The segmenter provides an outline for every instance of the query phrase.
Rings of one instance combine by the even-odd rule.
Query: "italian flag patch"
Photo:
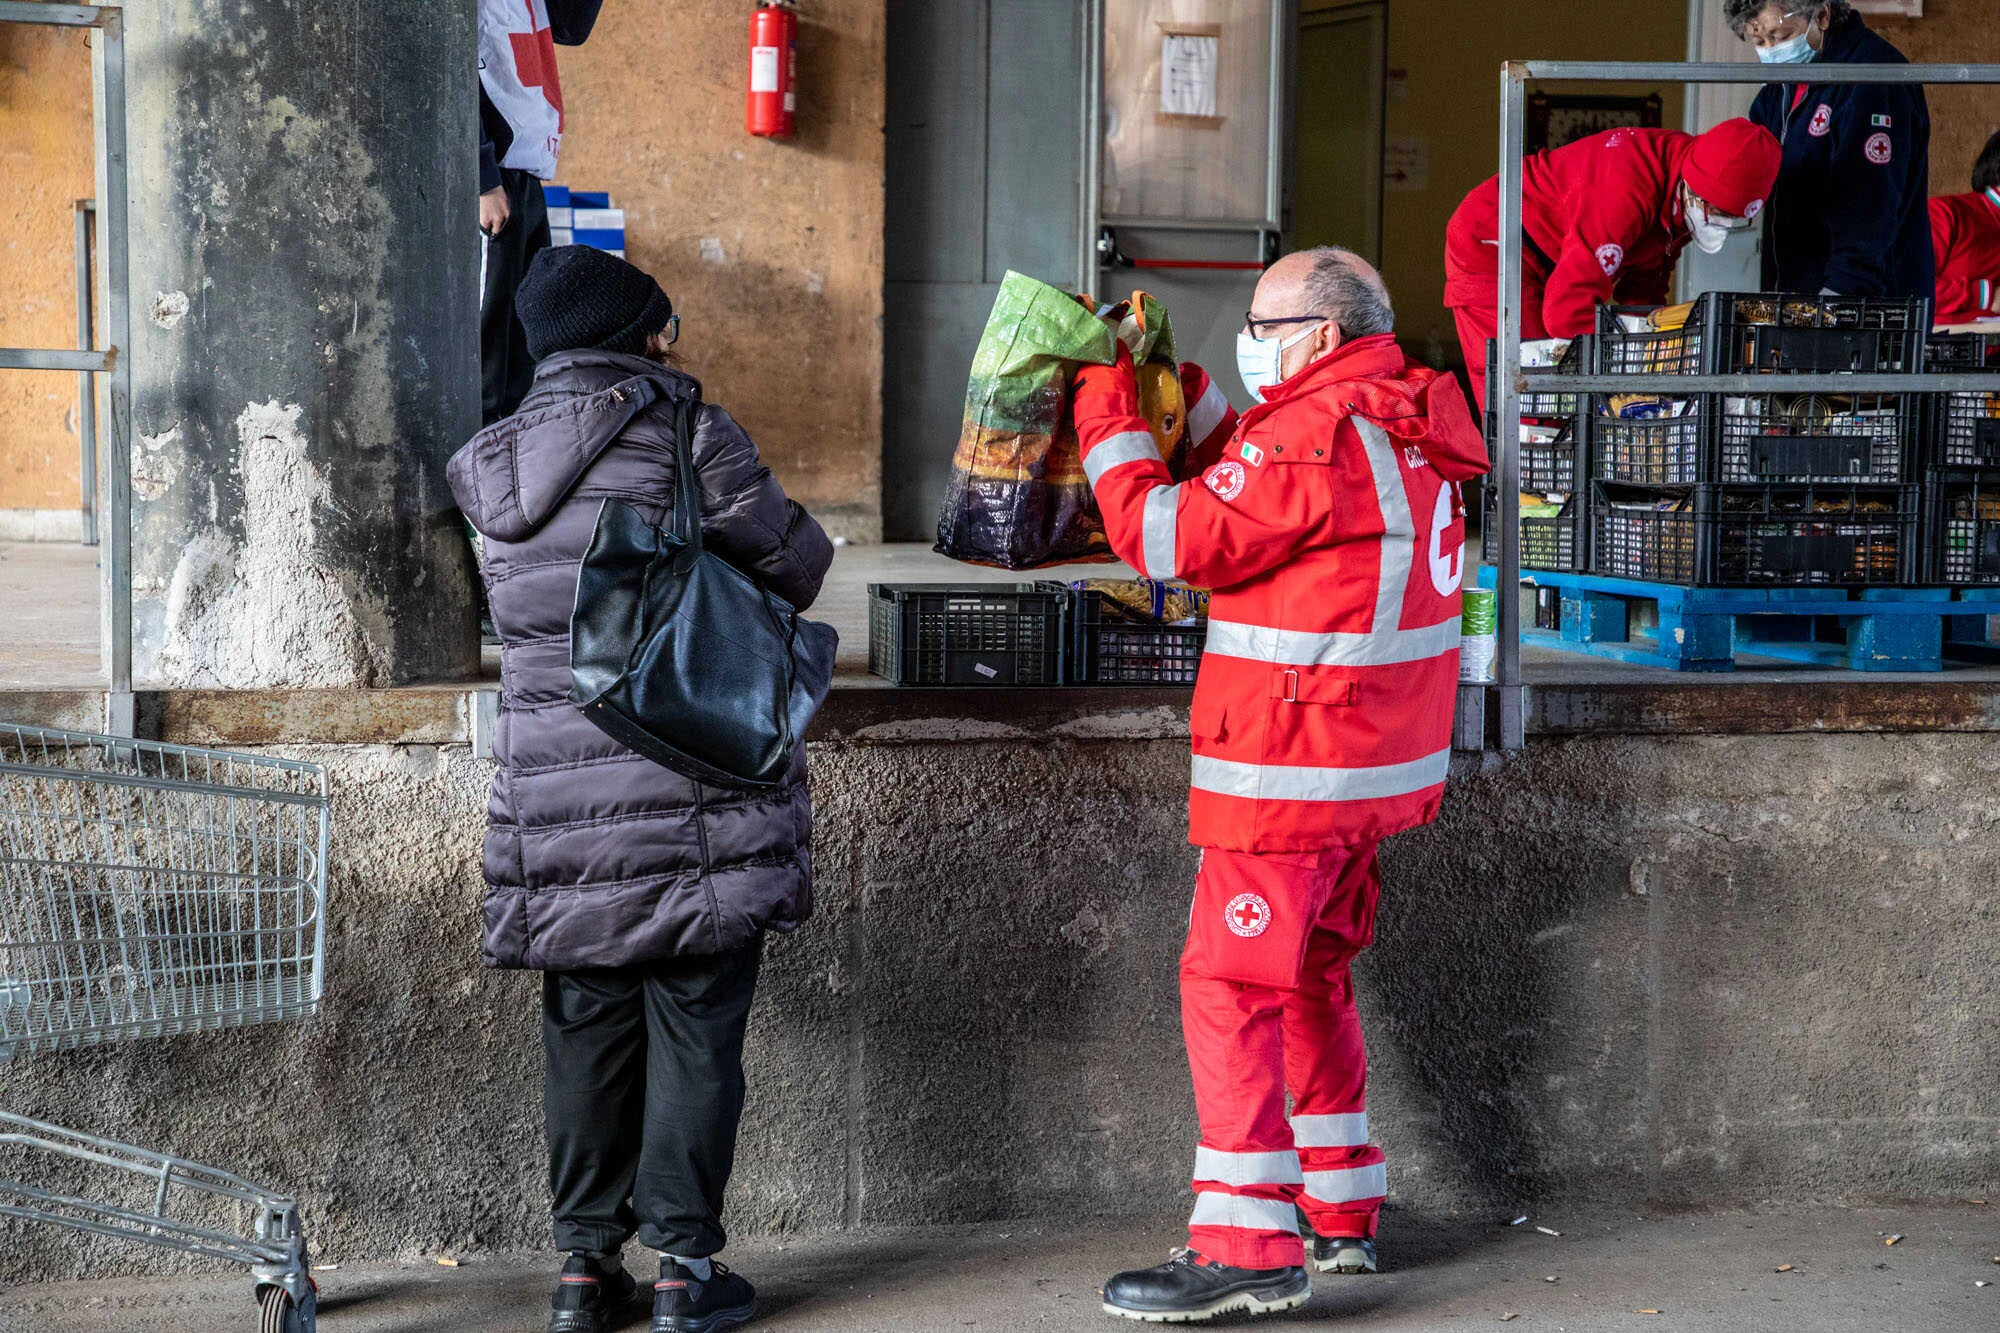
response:
[[[1872,115],[1871,121],[1872,127],[1885,129],[1892,128],[1892,118],[1885,114]]]

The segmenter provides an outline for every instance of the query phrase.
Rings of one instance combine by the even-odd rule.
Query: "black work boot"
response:
[[[1356,1237],[1324,1237],[1314,1234],[1312,1246],[1312,1262],[1317,1271],[1347,1275],[1373,1274],[1380,1271],[1376,1245],[1372,1239]]]
[[[1310,1280],[1303,1266],[1256,1270],[1227,1266],[1189,1250],[1181,1250],[1167,1264],[1116,1274],[1102,1290],[1104,1312],[1119,1317],[1147,1322],[1176,1323],[1205,1321],[1227,1313],[1269,1314],[1294,1309],[1306,1303],[1311,1294]]]
[[[696,1278],[694,1273],[675,1259],[663,1256],[655,1291],[651,1333],[718,1333],[750,1321],[756,1313],[755,1291],[751,1284],[719,1262],[711,1262],[711,1277],[706,1281]]]
[[[608,1333],[631,1307],[637,1294],[637,1281],[621,1266],[608,1266],[604,1260],[583,1252],[572,1252],[566,1261],[551,1299],[552,1310],[547,1333]]]

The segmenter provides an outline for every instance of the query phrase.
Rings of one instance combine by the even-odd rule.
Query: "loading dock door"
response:
[[[1081,281],[1084,8],[1073,0],[891,0],[888,6],[884,335],[884,527],[887,540],[932,542],[958,434],[969,367],[1000,280],[1009,267],[1065,286]]]

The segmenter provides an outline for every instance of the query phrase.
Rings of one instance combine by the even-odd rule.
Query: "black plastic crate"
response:
[[[1672,330],[1626,330],[1620,316],[1648,314],[1651,307],[1603,306],[1598,310],[1597,369],[1604,373],[1918,373],[1923,367],[1933,305],[1927,300],[1711,292],[1698,297],[1683,327]]]
[[[1933,395],[1932,441],[1927,462],[1933,468],[2000,468],[2000,335],[1990,334],[1934,335],[1927,349],[1927,368],[1942,373],[1997,372],[1995,393],[1961,393]]]
[[[1522,395],[1520,401],[1521,418],[1524,423],[1562,424],[1571,421],[1582,408],[1579,394],[1536,390]],[[1488,340],[1486,349],[1487,383],[1489,387],[1485,427],[1490,456],[1497,457],[1498,430],[1497,423],[1497,394],[1491,390],[1498,380],[1497,340]],[[1587,335],[1571,341],[1571,346],[1553,372],[1543,370],[1530,373],[1546,376],[1551,373],[1560,375],[1579,374],[1588,369],[1595,354],[1591,345],[1593,340]]]
[[[2000,472],[1958,471],[1931,471],[1924,487],[1925,521],[1924,579],[1926,583],[1953,586],[2000,586]]]
[[[1915,480],[1917,451],[1922,432],[1922,397],[1914,394],[1886,395],[1764,393],[1723,398],[1719,419],[1718,470],[1702,480],[1726,483],[1806,482],[1893,485]]]
[[[1520,519],[1520,567],[1524,569],[1574,573],[1585,572],[1583,558],[1587,552],[1586,496],[1582,491],[1570,494],[1561,506],[1560,513],[1551,517],[1523,515]],[[1483,563],[1498,567],[1500,555],[1500,525],[1498,511],[1498,491],[1489,481],[1484,490],[1482,534]]]
[[[1708,479],[1708,447],[1715,435],[1710,396],[1693,396],[1682,399],[1657,400],[1648,404],[1621,405],[1617,399],[1605,397],[1592,399],[1593,414],[1584,419],[1594,475],[1597,480],[1627,485],[1656,486],[1692,485]],[[1645,411],[1651,408],[1667,415],[1623,417],[1622,411]]]
[[[1700,486],[1663,492],[1598,486],[1593,497],[1593,573],[1689,586],[1895,586],[1916,583],[1919,570],[1919,488],[1812,485],[1802,486]]]
[[[1087,588],[1074,594],[1071,624],[1071,682],[1081,684],[1194,685],[1206,638],[1206,625],[1145,624],[1121,619],[1106,611],[1104,594]]]
[[[870,671],[899,685],[1056,685],[1064,682],[1065,628],[1070,596],[1065,584],[1042,581],[1031,583],[870,585]]]

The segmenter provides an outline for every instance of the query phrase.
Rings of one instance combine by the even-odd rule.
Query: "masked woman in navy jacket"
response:
[[[1771,291],[1899,298],[1933,297],[1935,264],[1927,210],[1930,118],[1922,85],[1814,84],[1810,67],[1815,64],[1905,64],[1905,56],[1870,28],[1846,0],[1726,0],[1725,16],[1767,65],[1802,65],[1795,82],[1766,85],[1753,104],[1749,118],[1769,129],[1783,144],[1783,167],[1768,209],[1763,286]]]

